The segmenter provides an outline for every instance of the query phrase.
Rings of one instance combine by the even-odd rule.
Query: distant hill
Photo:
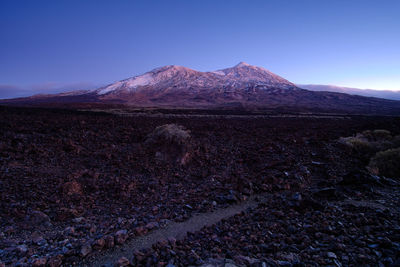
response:
[[[303,89],[283,78],[261,67],[253,66],[242,62],[233,67],[215,71],[202,72],[180,66],[170,65],[155,69],[141,75],[136,76],[93,90],[84,90],[65,93],[46,95],[37,95],[30,97],[5,100],[1,100],[0,104],[29,105],[49,105],[53,106],[72,105],[95,105],[99,104],[114,105],[124,105],[136,107],[224,109],[264,109],[287,110],[301,112],[330,112],[376,114],[400,114],[400,101],[397,101],[332,92],[317,92]]]
[[[382,98],[387,99],[396,100],[400,100],[400,91],[382,90],[367,89],[363,89],[344,87],[337,86],[331,85],[326,85],[304,84],[297,84],[298,87],[314,91],[321,91],[336,92],[349,94],[354,95]]]

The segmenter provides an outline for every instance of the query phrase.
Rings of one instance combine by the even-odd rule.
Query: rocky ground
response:
[[[399,187],[396,187],[397,192],[388,193],[378,189],[372,194],[364,194],[356,191],[354,195],[345,195],[339,194],[332,199],[331,193],[322,197],[317,197],[310,192],[300,193],[276,193],[270,198],[261,200],[257,207],[249,209],[209,227],[191,233],[182,241],[171,239],[159,242],[151,248],[137,251],[117,261],[118,266],[126,266],[125,264],[149,266],[161,265],[178,266],[198,265],[205,266],[318,266],[322,265],[335,266],[400,266],[400,240]],[[337,200],[345,198],[350,201]],[[329,195],[330,200],[325,199]]]
[[[394,264],[399,257],[398,188],[395,180],[373,177],[363,171],[366,163],[356,157],[352,151],[337,142],[339,137],[352,135],[367,129],[384,129],[400,134],[400,124],[398,118],[374,117],[292,118],[246,116],[238,118],[220,117],[195,117],[147,116],[121,117],[99,113],[36,109],[0,108],[0,262],[6,265],[45,266],[76,265],[101,253],[174,222],[183,222],[197,213],[208,212],[238,203],[252,195],[268,193],[273,195],[261,198],[258,205],[216,224],[190,234],[183,240],[161,242],[151,248],[129,255],[118,264],[171,265],[231,264],[240,265],[337,265]],[[158,126],[172,123],[179,124],[191,132],[188,144],[189,158],[184,165],[158,155],[170,150],[146,143],[146,138]]]

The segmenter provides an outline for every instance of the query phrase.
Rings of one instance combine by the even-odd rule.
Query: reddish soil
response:
[[[335,141],[342,136],[349,136],[367,129],[386,129],[396,134],[400,133],[400,120],[394,117],[292,118],[266,118],[252,115],[239,118],[209,117],[176,117],[170,116],[150,117],[144,116],[120,117],[103,113],[80,112],[69,110],[14,108],[0,108],[0,263],[33,265],[45,262],[53,266],[79,264],[85,256],[95,255],[97,250],[105,250],[168,224],[169,220],[178,222],[186,220],[195,213],[211,211],[216,208],[228,206],[256,193],[269,192],[275,193],[305,191],[311,186],[323,187],[339,180],[350,171],[364,168],[365,163]],[[158,126],[175,122],[191,131],[193,149],[190,161],[184,165],[161,161],[155,157],[154,148],[149,148],[144,142],[146,136]],[[181,259],[179,264],[184,264],[188,259]]]

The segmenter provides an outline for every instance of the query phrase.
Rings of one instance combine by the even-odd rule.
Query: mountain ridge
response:
[[[300,88],[282,77],[271,72],[264,68],[250,65],[244,62],[240,63],[232,67],[214,71],[203,72],[176,65],[169,65],[151,70],[143,74],[112,83],[94,90],[70,92],[52,95],[38,96],[0,101],[0,104],[17,105],[50,105],[58,107],[63,105],[80,106],[84,104],[88,106],[99,104],[106,105],[119,105],[143,108],[149,107],[164,108],[231,109],[267,109],[321,112],[335,112],[359,114],[400,114],[400,101],[396,101],[331,92],[316,92]]]
[[[387,90],[365,89],[356,88],[341,86],[332,85],[314,84],[296,84],[298,87],[309,90],[316,91],[323,91],[343,93],[362,96],[382,98],[386,99],[395,100],[400,100],[400,91]]]
[[[157,68],[143,74],[110,84],[102,88],[95,90],[96,94],[103,95],[115,91],[129,91],[134,92],[138,88],[148,86],[159,86],[166,87],[170,86],[186,88],[191,87],[205,88],[245,86],[244,83],[256,83],[271,87],[292,88],[297,87],[285,79],[263,68],[253,66],[243,62],[241,62],[233,67],[214,71],[202,72],[181,66],[173,65],[168,65],[163,67]]]

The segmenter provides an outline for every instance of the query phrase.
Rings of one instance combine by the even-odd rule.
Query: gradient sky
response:
[[[94,87],[137,75],[163,65],[177,64],[203,71],[225,68],[242,61],[263,67],[295,83],[327,84],[363,88],[400,90],[400,1],[378,0],[374,1],[362,0],[300,0],[296,1],[288,0],[195,1],[183,0],[138,1],[118,0],[113,1],[87,0],[44,1],[0,0],[0,90],[9,90],[11,94],[25,92],[45,92]]]

